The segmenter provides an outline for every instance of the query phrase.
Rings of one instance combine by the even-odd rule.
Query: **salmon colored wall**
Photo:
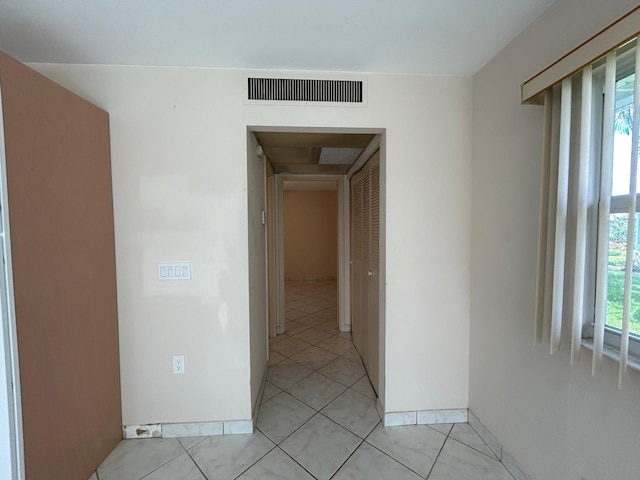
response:
[[[338,216],[337,201],[337,191],[291,190],[285,190],[283,203],[284,213],[284,247],[285,275],[286,279],[300,280],[307,278],[327,277],[336,278],[337,274],[337,220]]]
[[[0,83],[4,121],[11,243],[22,400],[26,478],[30,480],[86,480],[122,437],[114,240],[108,114],[6,55],[0,52]]]

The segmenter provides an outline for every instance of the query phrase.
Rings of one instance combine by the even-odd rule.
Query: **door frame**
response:
[[[350,311],[350,284],[349,280],[350,262],[349,202],[349,182],[346,175],[291,174],[277,174],[276,186],[277,190],[276,197],[280,199],[276,229],[277,235],[276,239],[278,255],[276,278],[281,279],[281,293],[280,304],[284,306],[284,227],[283,210],[284,184],[285,180],[306,181],[335,181],[337,188],[338,218],[337,240],[338,244],[337,287],[338,303],[337,307],[338,313],[338,325],[341,332],[350,332],[351,328]],[[277,333],[283,333],[285,322],[284,307],[278,310],[279,329]]]
[[[15,312],[9,214],[6,159],[1,90],[0,92],[0,255],[3,265],[0,269],[0,450],[0,459],[8,459],[8,462],[0,462],[0,477],[21,480],[25,479],[24,445],[22,423],[21,397],[16,320]]]
[[[247,125],[248,132],[272,132],[358,134],[374,134],[378,136],[380,155],[380,171],[381,175],[380,194],[380,240],[381,244],[379,280],[379,385],[378,412],[385,412],[386,382],[386,243],[386,152],[387,148],[386,127],[318,127]],[[351,305],[350,278],[351,274],[350,255],[350,177],[366,162],[373,152],[366,148],[362,155],[361,164],[358,160],[346,175],[340,176],[343,180],[339,183],[342,193],[338,198],[342,220],[339,224],[342,235],[339,234],[339,244],[343,247],[339,255],[339,263],[338,274],[339,278],[338,299],[339,325],[341,330],[349,331],[351,327]],[[267,239],[277,244],[276,277],[277,284],[268,302],[275,302],[277,315],[276,322],[284,333],[285,321],[283,221],[282,202],[282,175],[276,175],[275,215],[270,215],[276,223],[275,239]]]

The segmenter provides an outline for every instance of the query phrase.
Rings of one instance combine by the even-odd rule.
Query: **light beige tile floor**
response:
[[[255,432],[250,435],[237,435],[172,439],[126,440],[119,444],[90,480],[248,480],[257,479],[346,480],[405,479],[452,480],[514,480],[511,475],[471,427],[467,424],[419,425],[383,428],[376,409],[376,397],[359,355],[351,343],[350,335],[338,332],[336,317],[336,282],[286,282],[287,333],[271,340],[270,365]]]

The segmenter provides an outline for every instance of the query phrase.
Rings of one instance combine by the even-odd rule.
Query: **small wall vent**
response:
[[[281,78],[247,77],[246,90],[247,94],[245,98],[249,103],[260,103],[269,102],[306,104],[313,103],[364,105],[366,97],[365,84],[363,80],[310,79],[298,78]]]

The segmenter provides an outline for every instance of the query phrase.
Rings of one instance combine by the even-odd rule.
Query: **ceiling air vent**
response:
[[[308,79],[281,78],[247,77],[247,93],[246,100],[250,103],[278,102],[284,104],[301,104],[318,103],[364,105],[366,94],[364,80]]]

